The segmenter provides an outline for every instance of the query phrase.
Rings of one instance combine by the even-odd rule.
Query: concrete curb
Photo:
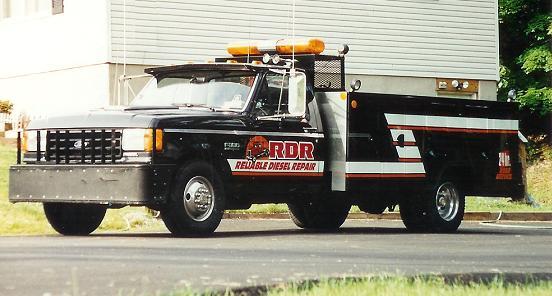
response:
[[[464,218],[465,221],[489,221],[498,219],[502,221],[552,221],[552,212],[475,212],[466,212]],[[289,213],[274,213],[270,214],[264,213],[225,213],[223,219],[240,219],[244,220],[257,219],[289,219]],[[389,220],[401,220],[399,212],[392,212],[390,213],[377,214],[355,213],[350,213],[347,219]]]

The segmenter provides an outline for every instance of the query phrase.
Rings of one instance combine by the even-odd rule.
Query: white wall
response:
[[[459,78],[497,81],[498,77],[498,49],[497,0],[367,0],[363,1],[347,0],[296,0],[296,36],[312,36],[325,38],[329,49],[335,49],[339,43],[349,43],[351,51],[347,58],[347,73],[352,74],[385,75],[397,76]],[[126,0],[127,46],[127,62],[135,64],[177,64],[189,60],[201,61],[225,55],[225,44],[238,39],[264,39],[291,36],[291,0],[276,1],[270,0],[212,0],[208,1],[188,0]],[[123,54],[123,0],[111,0],[112,60],[121,63]]]
[[[108,0],[95,0],[91,1],[75,0],[64,0],[64,13],[55,15],[45,12],[41,14],[27,17],[22,16],[5,19],[0,21],[0,79],[4,79],[33,73],[37,73],[95,64],[100,64],[108,62],[110,54],[108,11]],[[0,97],[4,96],[0,89]]]
[[[5,79],[0,79],[0,98],[9,99],[14,103],[14,112],[17,113],[23,112],[33,117],[45,117],[49,116],[89,110],[95,108],[109,105],[109,64],[102,64],[63,70],[27,75]]]
[[[14,103],[15,112],[23,111],[33,116],[47,116],[67,112],[84,110],[107,105],[109,101],[109,64],[109,43],[108,0],[85,1],[81,0],[65,0],[64,14],[51,15],[49,10],[37,15],[12,17],[0,21],[0,99],[8,99]]]

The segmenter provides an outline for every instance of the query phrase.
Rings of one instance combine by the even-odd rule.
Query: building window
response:
[[[64,12],[64,7],[63,0],[52,0],[52,14],[60,14]]]
[[[0,0],[0,20],[12,18],[18,18],[36,15],[41,15],[56,14],[63,13],[63,0]]]
[[[7,18],[8,18],[10,10],[10,4],[9,0],[0,0],[0,20]]]

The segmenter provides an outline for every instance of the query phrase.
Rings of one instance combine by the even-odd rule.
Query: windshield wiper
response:
[[[171,105],[180,108],[205,108],[211,110],[209,111],[218,112],[240,112],[240,111],[235,109],[229,108],[217,108],[210,106],[205,105],[207,104],[199,104],[185,103],[179,104],[175,103]]]
[[[180,104],[174,103],[172,105],[180,108],[184,107],[189,108],[206,108],[212,111],[216,111],[216,109],[214,107],[208,106],[205,104],[200,104],[184,103]]]

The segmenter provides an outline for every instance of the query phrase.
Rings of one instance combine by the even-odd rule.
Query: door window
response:
[[[269,72],[265,77],[261,83],[260,90],[258,94],[254,110],[254,114],[259,117],[262,116],[271,116],[285,114],[289,114],[288,107],[289,78],[289,74],[272,72]]]

